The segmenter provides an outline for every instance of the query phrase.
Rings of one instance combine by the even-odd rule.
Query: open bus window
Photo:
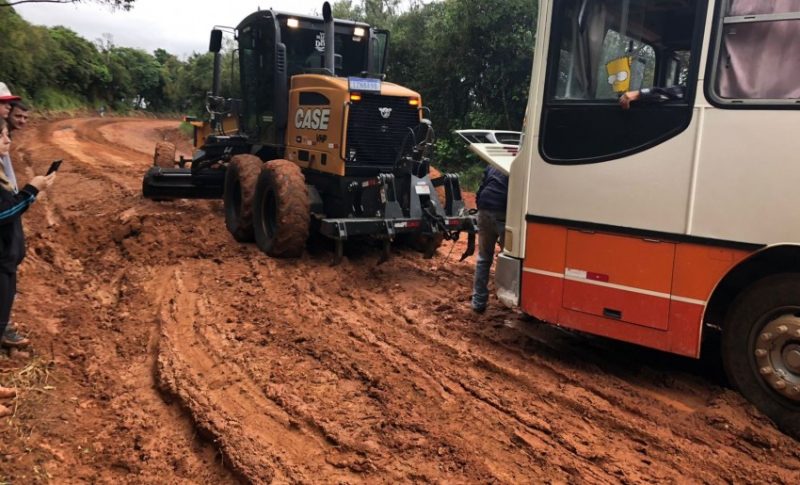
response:
[[[557,82],[552,98],[566,100],[616,100],[621,92],[656,85],[657,58],[675,59],[676,37],[684,36],[683,52],[689,52],[685,46],[691,42],[691,30],[681,32],[679,36],[665,27],[675,20],[670,9],[658,8],[659,1],[629,0],[603,0],[595,1],[565,0],[558,20],[560,24],[560,38],[555,39],[559,46]],[[618,77],[612,82],[613,75]]]
[[[707,5],[707,0],[554,0],[547,75],[540,133],[540,153],[545,161],[556,164],[578,164],[602,162],[630,155],[662,143],[685,130],[691,121]],[[623,92],[652,87],[668,88],[677,85],[685,87],[684,96],[659,103],[641,102],[623,113],[617,99]]]
[[[718,12],[718,24],[717,53],[713,70],[713,99],[722,104],[796,104],[800,98],[800,57],[798,53],[800,46],[800,0],[724,0]]]

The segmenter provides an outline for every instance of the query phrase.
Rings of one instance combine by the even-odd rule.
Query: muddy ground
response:
[[[391,262],[376,267],[379,249],[350,247],[343,265],[330,267],[332,253],[325,245],[312,247],[300,261],[273,260],[250,245],[237,245],[224,229],[221,201],[151,202],[141,197],[141,175],[152,162],[152,146],[161,138],[178,139],[177,121],[74,119],[39,123],[14,138],[14,162],[21,181],[44,171],[54,157],[65,159],[54,188],[25,215],[30,252],[20,271],[20,292],[14,318],[35,343],[31,354],[0,355],[0,383],[20,386],[14,416],[0,421],[0,483],[399,483],[800,483],[800,448],[725,385],[713,359],[697,362],[588,336],[569,333],[494,306],[478,318],[467,309],[473,261],[456,262],[462,246],[445,245],[431,262],[408,250],[397,249]]]

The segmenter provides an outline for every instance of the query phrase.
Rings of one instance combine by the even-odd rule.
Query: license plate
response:
[[[430,187],[426,184],[415,185],[415,191],[417,195],[430,195]]]

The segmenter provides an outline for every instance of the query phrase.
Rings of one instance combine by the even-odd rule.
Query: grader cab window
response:
[[[243,105],[242,126],[249,135],[266,143],[274,143],[274,54],[274,39],[272,33],[268,27],[258,24],[246,28],[239,35],[240,72],[242,96],[249,101]]]
[[[551,163],[564,164],[594,163],[614,159],[649,148],[681,132],[689,125],[694,94],[707,2],[702,0],[555,0],[540,148],[543,158]],[[660,103],[641,103],[623,113],[618,104],[618,98],[623,92],[655,87],[670,87],[676,85],[685,86],[685,94],[682,98]],[[582,138],[580,144],[575,141],[579,133]]]
[[[281,29],[281,40],[287,47],[288,76],[306,73],[320,73],[324,65],[325,46],[323,29],[298,29],[285,27]],[[368,40],[367,36],[357,37],[351,34],[335,33],[335,52],[339,57],[341,64],[337,62],[336,75],[345,77],[350,76],[356,76],[367,69]]]

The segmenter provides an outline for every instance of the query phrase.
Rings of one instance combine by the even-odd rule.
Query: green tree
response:
[[[422,95],[438,134],[437,157],[446,170],[465,170],[475,163],[464,143],[453,134],[454,130],[467,128],[520,129],[524,118],[531,73],[538,1],[534,0],[504,0],[501,5],[491,0],[447,0],[423,5],[417,4],[396,19],[391,39],[388,72],[390,80],[419,91]]]
[[[58,3],[62,4],[71,3],[82,3],[86,0],[11,0],[11,1],[0,3],[0,7],[11,7],[22,4],[31,3]],[[107,5],[113,9],[117,9],[130,10],[133,6],[135,0],[91,0],[95,3],[103,4]]]
[[[50,38],[53,40],[54,48],[51,53],[48,65],[51,66],[53,79],[59,87],[74,93],[82,93],[84,98],[91,98],[101,93],[103,85],[108,84],[112,79],[108,68],[95,45],[84,39],[71,30],[60,26],[49,29]]]
[[[142,50],[124,47],[113,46],[104,52],[109,70],[111,74],[111,80],[105,86],[106,99],[121,108],[141,108],[148,105],[147,94],[152,93],[159,84],[160,67],[154,56]]]
[[[398,17],[400,0],[363,0],[359,1],[349,0],[339,0],[333,4],[332,8],[334,17],[342,19],[362,21],[379,28],[390,28]]]

